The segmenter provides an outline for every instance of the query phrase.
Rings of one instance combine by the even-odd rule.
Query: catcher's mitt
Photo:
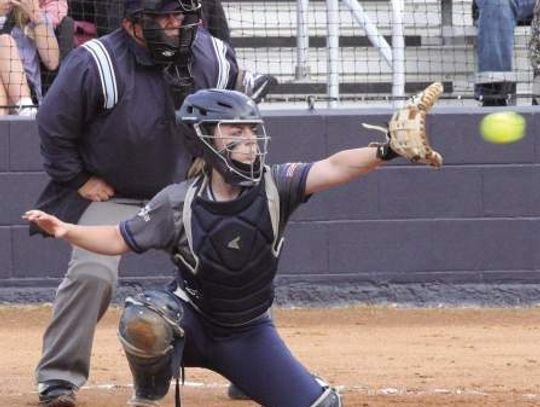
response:
[[[438,82],[432,84],[422,91],[409,99],[404,107],[394,113],[389,123],[389,129],[381,127],[364,124],[364,127],[383,131],[387,136],[387,143],[383,144],[377,143],[371,143],[370,146],[385,147],[392,150],[381,153],[388,158],[393,158],[396,154],[415,162],[425,163],[437,167],[442,167],[442,156],[431,148],[426,128],[426,116],[443,91],[443,85]]]

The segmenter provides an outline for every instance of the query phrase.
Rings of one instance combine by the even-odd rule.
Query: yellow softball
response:
[[[512,111],[503,111],[489,114],[483,117],[479,127],[480,133],[484,140],[492,143],[501,144],[505,144],[515,142],[521,139],[526,134],[526,121],[524,117],[517,113]]]

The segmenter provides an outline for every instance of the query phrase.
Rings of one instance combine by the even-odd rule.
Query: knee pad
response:
[[[320,378],[314,375],[316,381],[320,384],[323,389],[323,393],[320,396],[310,407],[343,407],[340,394],[337,390],[329,386],[330,385]]]
[[[135,396],[142,399],[153,400],[159,400],[167,394],[172,376],[177,376],[181,364],[181,360],[184,343],[184,334],[181,324],[183,316],[183,309],[179,300],[171,292],[158,290],[150,290],[126,299],[125,306],[120,321],[118,334],[126,355],[133,376]]]

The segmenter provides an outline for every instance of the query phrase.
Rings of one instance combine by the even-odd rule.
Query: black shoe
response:
[[[239,75],[241,75],[241,81],[240,90],[253,99],[258,105],[264,98],[271,90],[271,88],[278,84],[278,80],[275,76],[268,74],[260,74],[247,70],[240,71]]]
[[[475,85],[475,98],[480,101],[483,107],[490,106],[507,106],[516,104],[516,82],[492,82],[490,83],[481,83]]]
[[[241,390],[235,385],[232,383],[230,383],[228,389],[228,397],[233,400],[250,400],[250,398]]]
[[[278,82],[277,78],[272,75],[268,74],[261,74],[259,75],[255,74],[254,79],[253,92],[251,96],[256,103],[260,103],[264,98],[272,89]]]
[[[52,380],[41,384],[40,383],[39,397],[40,405],[46,407],[75,407],[75,396],[74,385],[66,381],[60,380]]]
[[[508,100],[505,98],[484,98],[480,101],[482,102],[482,107],[499,106],[508,106]]]

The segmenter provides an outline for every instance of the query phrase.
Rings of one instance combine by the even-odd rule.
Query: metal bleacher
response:
[[[305,98],[311,95],[324,99],[326,92],[327,67],[326,60],[326,2],[319,0],[310,0],[307,18],[310,37],[308,58],[309,76],[302,78],[295,77],[296,59],[296,2],[292,0],[226,0],[223,4],[228,17],[232,36],[240,64],[255,71],[273,73],[281,82],[270,99],[286,101]],[[406,0],[404,12],[406,93],[414,92],[432,81],[442,81],[445,85],[445,96],[451,103],[476,104],[472,97],[476,63],[474,46],[476,33],[472,17],[472,0]],[[350,11],[340,2],[339,18],[340,24],[340,96],[344,99],[379,100],[390,97],[392,86],[392,71],[368,39],[364,30],[354,19]],[[518,94],[527,95],[531,93],[530,85],[532,74],[527,57],[527,46],[530,28],[526,26],[516,27],[514,63],[518,81]],[[390,0],[360,0],[363,9],[391,45],[392,13]],[[525,103],[522,98],[518,103]]]

